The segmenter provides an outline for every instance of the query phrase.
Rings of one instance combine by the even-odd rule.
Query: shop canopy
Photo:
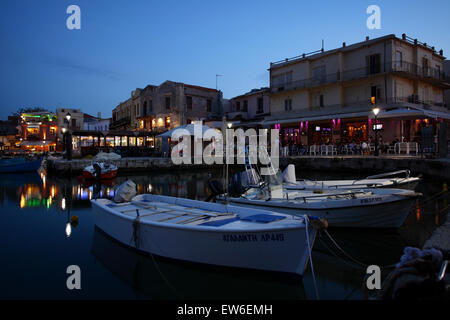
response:
[[[378,119],[393,118],[409,119],[420,118],[435,118],[450,119],[450,113],[443,112],[431,110],[418,109],[408,108],[398,108],[400,109],[389,110],[387,111],[381,110],[378,115]],[[372,120],[374,117],[373,112],[369,116]]]
[[[349,118],[368,117],[369,111],[365,111],[363,112],[344,113],[338,114],[332,114],[319,116],[301,117],[287,119],[277,120],[267,120],[263,121],[264,126],[265,125],[279,124],[290,123],[294,123],[309,121],[319,121],[323,120],[342,119]]]
[[[194,124],[189,124],[185,125],[182,125],[178,127],[172,129],[164,133],[157,136],[159,138],[170,138],[175,131],[176,130],[180,129],[184,129],[188,131],[189,133],[189,135],[193,136],[194,134]],[[203,125],[201,126],[202,130],[202,136],[204,132],[208,130],[213,129],[205,125]]]
[[[387,118],[406,118],[410,119],[415,118],[433,118],[450,119],[450,113],[446,112],[432,110],[428,110],[416,108],[406,108],[397,108],[389,110],[384,110],[382,107],[377,117],[378,119]],[[290,123],[296,123],[308,121],[316,121],[338,119],[342,119],[366,117],[371,119],[376,118],[371,110],[366,111],[345,113],[340,113],[316,116],[312,116],[298,117],[287,119],[279,119],[267,120],[263,121],[263,125],[283,124]]]
[[[44,146],[53,145],[56,143],[53,141],[23,141],[19,144],[22,146]]]

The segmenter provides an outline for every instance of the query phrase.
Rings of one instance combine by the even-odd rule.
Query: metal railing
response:
[[[365,67],[352,69],[305,79],[292,81],[284,83],[271,84],[271,92],[273,93],[297,89],[309,88],[326,84],[335,83],[341,81],[349,81],[386,73],[397,72],[424,79],[431,79],[437,81],[444,82],[449,80],[449,77],[443,72],[437,68],[424,67],[408,62],[396,60],[382,64],[377,64],[369,65]]]
[[[112,122],[110,126],[110,128],[115,128],[123,125],[127,125],[131,123],[131,118],[129,117],[125,117],[118,120]]]

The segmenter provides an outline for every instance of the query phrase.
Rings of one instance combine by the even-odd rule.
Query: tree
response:
[[[30,107],[26,108],[21,108],[16,111],[17,112],[12,113],[12,115],[19,116],[20,116],[24,113],[37,112],[45,112],[49,111],[45,109],[40,107]]]

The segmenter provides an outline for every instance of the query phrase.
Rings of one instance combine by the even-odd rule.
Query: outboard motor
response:
[[[229,196],[234,197],[238,197],[240,196],[246,191],[243,185],[242,184],[241,176],[240,173],[234,173],[232,177],[228,187],[228,192]]]
[[[95,171],[95,175],[96,179],[100,179],[101,177],[101,169],[100,165],[96,162],[94,162],[93,165],[93,167]]]
[[[215,197],[219,195],[221,195],[225,193],[221,181],[217,180],[210,180],[208,184],[209,188],[211,191],[211,195],[209,195],[205,201],[208,202],[214,201],[215,203]]]

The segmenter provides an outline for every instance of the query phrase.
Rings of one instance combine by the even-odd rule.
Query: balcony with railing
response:
[[[131,124],[131,118],[129,117],[125,117],[123,118],[122,118],[112,122],[110,125],[110,129],[112,129],[119,128],[119,127]]]
[[[389,73],[396,73],[403,76],[430,82],[444,87],[450,89],[449,76],[437,68],[423,67],[409,62],[401,61],[393,61],[382,64],[369,65],[365,67],[348,70],[341,72],[334,73],[317,76],[308,79],[289,81],[291,82],[277,83],[271,83],[271,90],[272,93],[309,88],[341,82],[357,80]]]

